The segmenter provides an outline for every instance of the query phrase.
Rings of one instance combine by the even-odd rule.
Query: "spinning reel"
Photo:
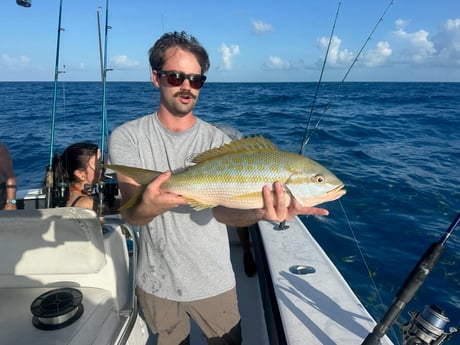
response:
[[[405,325],[397,324],[400,328],[402,337],[403,345],[437,345],[441,344],[445,341],[449,340],[452,336],[456,334],[458,330],[454,327],[449,327],[448,332],[445,332],[445,327],[450,320],[448,319],[443,310],[435,306],[426,306],[422,313],[415,311],[409,312],[411,319]]]

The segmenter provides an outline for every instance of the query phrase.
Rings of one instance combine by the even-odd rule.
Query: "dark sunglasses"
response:
[[[195,89],[199,89],[203,86],[206,79],[206,75],[196,74],[187,74],[180,72],[170,71],[166,71],[158,70],[157,73],[159,77],[166,75],[168,84],[175,87],[182,85],[185,79],[188,79],[191,87]]]

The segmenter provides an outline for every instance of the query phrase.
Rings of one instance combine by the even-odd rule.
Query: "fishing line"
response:
[[[309,141],[313,132],[317,129],[320,123],[326,112],[331,106],[349,74],[361,55],[367,44],[371,39],[378,26],[383,20],[384,17],[394,2],[394,0],[391,0],[380,17],[376,23],[368,36],[347,70],[339,85],[337,89],[324,109],[316,124],[312,130],[308,132],[308,128],[310,121],[310,117],[307,124],[307,129],[305,133],[304,139],[300,150],[300,154],[302,154],[305,147]],[[311,118],[313,111],[313,107],[310,113]],[[329,42],[332,40],[332,35]],[[314,98],[314,103],[316,100]]]
[[[346,220],[346,223],[351,234],[357,247],[358,251],[363,262],[368,275],[371,281],[372,286],[377,295],[379,303],[383,306],[385,305],[379,292],[376,282],[371,274],[371,270],[366,259],[363,251],[359,243],[358,239],[349,219],[346,211],[340,199],[339,198],[338,202],[340,206]],[[397,340],[398,338],[394,329],[391,329],[392,334],[394,339],[396,339],[397,343],[400,344]]]
[[[321,121],[327,111],[331,106],[342,87],[346,79],[370,40],[371,40],[372,36],[395,1],[391,0],[369,34],[347,70],[335,92],[321,114],[313,129],[310,132],[309,128],[312,116],[318,95],[319,87],[321,82],[332,40],[340,7],[340,2],[339,2],[333,26],[329,40],[325,58],[323,64],[320,75],[309,116],[302,144],[300,150],[300,154],[302,154],[311,137],[312,133],[318,128]],[[381,295],[374,279],[371,273],[371,271],[357,237],[349,219],[346,211],[341,201],[339,199],[338,201],[346,220],[349,230],[352,235],[366,269],[372,285],[377,295],[380,305],[384,305]],[[395,329],[391,329],[394,339],[398,339],[394,330]]]
[[[304,139],[299,152],[302,155],[304,147],[307,143],[306,138],[310,137],[309,136],[309,127],[316,102],[318,96],[320,84],[321,84],[322,78],[325,68],[326,63],[332,40],[334,31],[335,31],[336,23],[338,16],[341,4],[339,1],[338,5],[335,18],[334,21],[329,40],[322,66],[319,79],[316,88],[311,108],[306,127],[304,134]]]

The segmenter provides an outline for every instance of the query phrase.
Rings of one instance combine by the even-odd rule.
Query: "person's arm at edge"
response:
[[[8,150],[4,144],[0,142],[0,163],[1,171],[0,171],[3,175],[6,186],[6,200],[15,200],[16,198],[17,184],[16,186],[17,180],[14,171],[13,166],[13,162],[10,154]],[[6,203],[4,209],[5,210],[14,210],[17,208],[15,204]]]
[[[272,194],[268,186],[264,186],[263,191],[264,207],[260,209],[242,210],[244,209],[232,209],[220,206],[214,207],[213,210],[214,217],[220,222],[230,226],[239,227],[249,226],[256,223],[261,220],[274,221],[279,222],[289,220],[298,215],[311,215],[326,216],[330,213],[326,209],[315,207],[302,207],[293,197],[289,206],[285,207],[285,196],[281,183],[277,182],[274,185],[275,195]]]

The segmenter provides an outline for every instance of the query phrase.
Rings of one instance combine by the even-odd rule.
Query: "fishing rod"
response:
[[[307,139],[309,136],[309,127],[311,120],[314,108],[315,108],[316,102],[318,95],[321,82],[328,56],[332,40],[336,25],[337,20],[339,13],[341,2],[339,2],[338,5],[334,21],[329,40],[322,66],[319,79],[316,88],[311,108],[304,135],[304,139],[298,154],[302,155],[304,148],[307,143],[306,137]]]
[[[58,23],[57,38],[56,57],[55,62],[54,85],[53,100],[52,115],[51,128],[50,143],[49,160],[47,172],[45,181],[46,199],[46,208],[54,207],[53,202],[54,175],[53,170],[53,157],[54,145],[55,125],[56,111],[57,95],[57,91],[58,77],[61,72],[59,69],[59,62],[60,40],[60,33],[65,30],[61,27],[62,9],[62,0],[60,0],[59,9]]]
[[[324,116],[326,112],[330,107],[334,101],[336,96],[345,82],[346,79],[354,66],[358,60],[363,51],[371,39],[379,24],[380,24],[394,2],[395,1],[391,0],[369,34],[368,36],[350,65],[340,83],[338,88],[333,95],[323,111],[314,128],[310,132],[308,129],[310,121],[311,116],[313,112],[313,107],[312,107],[303,140],[300,150],[300,154],[302,154],[305,147],[309,141],[311,137],[311,133],[318,128],[320,122]],[[313,104],[316,102],[317,94],[315,94]],[[328,50],[329,48],[330,42],[332,39],[332,34],[329,41]],[[324,67],[326,61],[324,61],[323,66]],[[335,27],[335,20],[334,25]]]
[[[377,345],[388,330],[395,322],[408,302],[413,298],[439,259],[444,250],[444,246],[447,240],[460,222],[460,213],[459,213],[439,241],[432,244],[427,250],[413,269],[398,292],[392,304],[383,317],[365,339],[362,345]],[[440,344],[457,333],[457,329],[451,327],[449,332],[444,332],[444,327],[448,321],[441,309],[431,306],[425,309],[423,313],[414,313],[410,322],[401,327],[403,338],[403,344],[414,345],[420,345],[425,344],[434,345]]]
[[[362,345],[377,345],[382,337],[383,337],[399,316],[406,304],[411,300],[435,265],[444,250],[444,246],[447,240],[460,221],[460,212],[454,221],[440,240],[432,244],[421,258],[408,277],[398,293],[390,308],[382,319],[375,327],[372,333],[367,336]],[[436,345],[441,344],[457,333],[457,329],[453,327],[449,328],[449,332],[445,332],[444,328],[449,320],[444,314],[442,310],[435,306],[427,306],[422,313],[412,312],[410,321],[404,325],[400,325],[404,345]],[[356,56],[349,67],[340,83],[339,87],[326,107],[315,125],[314,130],[318,127],[321,120],[333,102],[337,93],[343,85],[350,72],[380,23],[395,1],[391,0],[381,16],[373,28]],[[310,136],[309,126],[315,103],[318,94],[319,84],[314,97],[313,103],[307,124],[302,144],[300,150],[300,154],[302,154],[305,146],[309,142]],[[326,61],[332,38],[332,33],[331,35],[321,73],[321,79]],[[283,229],[284,221],[278,226]],[[334,22],[333,31],[335,26],[335,20]],[[338,15],[337,9],[336,20]]]
[[[329,51],[338,16],[340,7],[342,2],[339,2],[334,21],[329,41],[322,67],[320,75],[313,100],[312,105],[307,123],[304,134],[304,139],[299,151],[299,154],[302,155],[305,146],[307,142],[306,138],[308,137],[309,133],[309,126],[318,95],[320,86],[326,63]],[[281,221],[275,229],[278,230],[286,230],[290,227],[286,223],[286,221]]]
[[[101,81],[103,84],[104,80],[104,72],[103,53],[102,44],[101,31],[100,14],[99,9],[100,11],[101,7],[98,7],[97,10],[97,20],[98,32],[99,52],[100,65],[101,75]]]
[[[105,150],[105,140],[108,135],[107,130],[107,113],[106,104],[107,94],[106,85],[107,73],[110,69],[107,69],[107,56],[108,34],[108,30],[112,28],[108,24],[109,4],[109,0],[106,0],[105,23],[104,48],[103,66],[101,66],[102,76],[103,95],[102,102],[102,117],[101,140],[101,162],[104,162]]]
[[[109,0],[106,0],[105,19],[104,49],[102,55],[102,50],[99,9],[97,11],[99,42],[99,47],[101,70],[102,87],[103,91],[102,102],[102,122],[101,126],[100,165],[101,166],[99,179],[98,180],[98,203],[97,212],[100,219],[102,220],[103,218],[105,207],[105,202],[107,199],[109,208],[113,205],[114,199],[118,191],[116,183],[113,177],[106,176],[104,167],[105,159],[105,150],[106,138],[108,137],[107,120],[107,87],[106,89],[107,72],[111,70],[107,68],[107,53],[108,31],[112,27],[108,25],[109,4]]]
[[[303,140],[300,147],[299,154],[303,156],[304,148],[308,143],[310,139],[310,135],[313,131],[317,129],[321,120],[324,116],[326,112],[334,101],[336,95],[345,81],[346,78],[350,72],[356,62],[381,21],[383,21],[383,17],[385,16],[389,9],[393,4],[393,0],[390,1],[390,2],[371,31],[361,48],[349,67],[341,81],[339,89],[335,93],[330,101],[327,105],[317,122],[314,128],[310,132],[309,127],[316,102],[320,85],[325,67],[336,24],[339,13],[341,2],[338,3],[338,6],[327,48],[320,75],[320,78],[317,85],[315,94],[313,100],[311,109],[304,134]],[[285,220],[278,225],[277,230],[285,230],[290,227],[287,226]]]

